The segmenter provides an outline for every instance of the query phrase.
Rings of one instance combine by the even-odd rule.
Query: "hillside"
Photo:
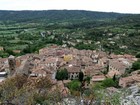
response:
[[[3,21],[3,20],[6,21],[8,20],[21,22],[22,21],[31,21],[35,20],[44,19],[50,21],[50,20],[53,21],[58,21],[62,20],[60,21],[69,20],[77,20],[82,19],[86,20],[87,19],[91,20],[96,19],[96,20],[99,19],[114,19],[124,15],[125,14],[113,13],[97,12],[88,11],[80,10],[50,10],[46,11],[0,11],[0,20]]]
[[[78,10],[49,10],[47,11],[0,11],[0,47],[4,49],[0,53],[1,57],[6,57],[11,54],[15,55],[19,55],[27,53],[35,52],[39,49],[46,46],[50,44],[55,44],[78,48],[78,49],[82,49],[101,50],[118,54],[125,54],[123,53],[134,54],[140,52],[140,15],[138,14],[126,14],[114,13],[98,12]]]

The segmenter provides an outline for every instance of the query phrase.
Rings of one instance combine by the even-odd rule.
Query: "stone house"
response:
[[[93,65],[93,61],[90,57],[82,56],[80,58],[81,66],[92,66]]]
[[[122,62],[121,62],[118,60],[110,60],[109,63],[109,71],[114,70],[116,70],[120,72],[120,74],[124,74],[126,69],[126,68],[130,67],[128,66]]]
[[[81,71],[80,68],[81,67],[73,66],[66,66],[68,67],[64,67],[67,69],[68,73],[68,78],[71,80],[80,78],[79,77],[79,72]]]
[[[46,66],[51,67],[56,67],[57,66],[58,58],[52,57],[47,57],[44,62]]]
[[[47,75],[45,70],[41,69],[34,69],[30,75],[32,77],[45,77]]]
[[[87,76],[91,77],[95,75],[101,75],[103,73],[101,71],[105,70],[104,69],[104,67],[97,65],[93,65],[95,66],[88,66],[84,68],[86,69],[82,69],[83,74],[84,72],[84,77],[88,77]]]
[[[106,76],[109,78],[113,78],[114,74],[116,76],[121,76],[120,72],[117,70],[112,70],[108,72]]]

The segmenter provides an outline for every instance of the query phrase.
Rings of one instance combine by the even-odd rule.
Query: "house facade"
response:
[[[80,67],[73,66],[70,66],[66,67],[66,68],[68,72],[68,79],[72,80],[80,78],[79,77]]]

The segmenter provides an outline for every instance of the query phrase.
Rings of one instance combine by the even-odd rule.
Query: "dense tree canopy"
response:
[[[135,70],[136,70],[140,69],[140,60],[137,61],[132,64],[132,69]]]
[[[84,76],[83,72],[79,72],[79,81],[81,81],[82,83]]]
[[[67,69],[63,69],[61,70],[57,70],[56,77],[57,80],[67,80],[68,78],[68,73]]]
[[[140,53],[139,51],[136,55],[137,58],[140,58]]]

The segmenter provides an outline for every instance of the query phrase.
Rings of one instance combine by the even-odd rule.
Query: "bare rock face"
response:
[[[135,85],[128,88],[130,90],[131,94],[127,95],[124,99],[123,97],[122,104],[120,105],[140,105],[140,87],[137,85]]]

